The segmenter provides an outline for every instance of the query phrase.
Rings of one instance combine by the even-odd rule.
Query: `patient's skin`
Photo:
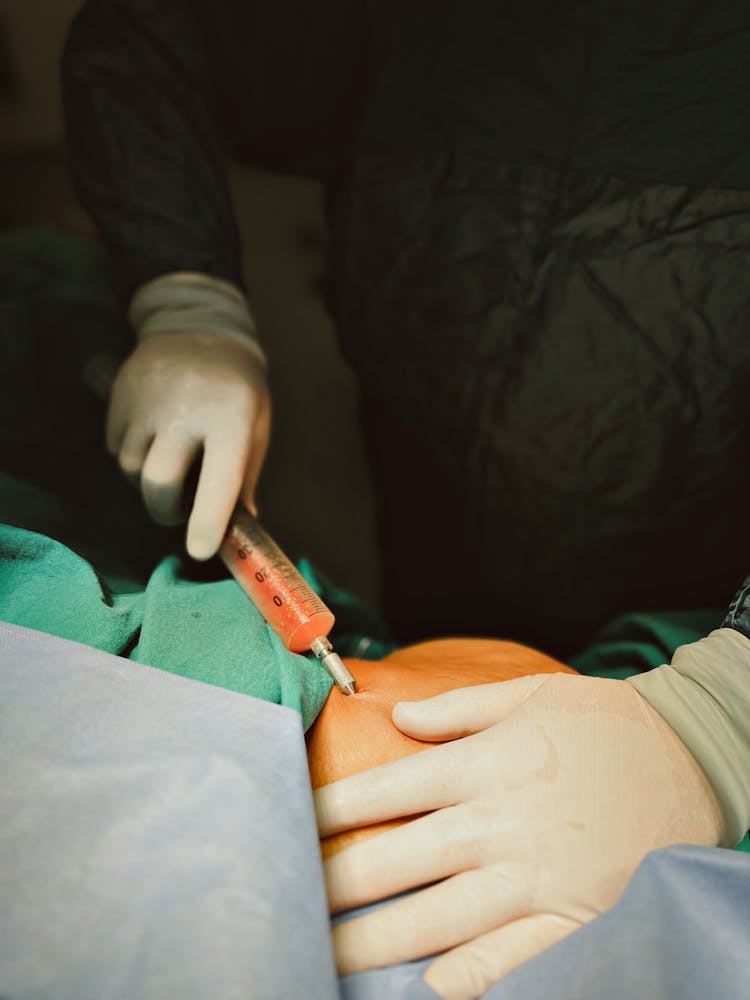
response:
[[[458,638],[431,641],[405,648],[380,661],[347,661],[358,682],[358,693],[353,696],[344,696],[334,687],[307,738],[308,761],[313,788],[415,753],[434,745],[408,737],[398,730],[391,721],[392,708],[397,702],[422,700],[452,689],[507,680],[531,674],[563,672],[576,673],[572,669],[538,651],[516,643],[496,640]],[[407,820],[398,819],[334,835],[322,841],[321,847],[324,859],[358,840],[400,825]]]

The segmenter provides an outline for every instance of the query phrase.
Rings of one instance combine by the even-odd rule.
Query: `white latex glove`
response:
[[[238,497],[252,510],[254,506],[254,493],[270,437],[271,406],[262,353],[252,340],[212,333],[170,332],[151,336],[140,343],[122,366],[113,385],[107,424],[107,446],[131,481],[139,482],[148,511],[160,523],[170,525],[182,521],[182,497],[185,479],[194,461],[202,454],[200,477],[187,529],[187,551],[195,559],[207,559],[218,550]]]
[[[334,943],[342,975],[440,953],[423,978],[441,997],[458,1000],[477,997],[509,971],[614,905],[641,859],[651,850],[679,842],[716,846],[722,833],[721,812],[711,787],[689,751],[656,711],[627,682],[562,675],[535,676],[453,691],[425,701],[395,705],[392,719],[401,731],[420,740],[454,741],[323,787],[314,793],[321,836],[377,821],[429,811],[429,815],[341,851],[324,864],[331,911],[338,912],[439,880],[435,885],[334,929]]]

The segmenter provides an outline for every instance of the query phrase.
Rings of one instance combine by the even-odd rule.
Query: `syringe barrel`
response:
[[[334,624],[334,616],[279,547],[254,518],[242,505],[238,504],[233,513],[229,528],[219,552],[224,563],[268,623],[281,638],[287,649],[293,652],[305,652],[316,638],[327,636]]]

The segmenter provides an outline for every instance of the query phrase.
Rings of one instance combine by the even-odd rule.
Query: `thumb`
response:
[[[460,738],[487,729],[506,718],[543,684],[550,674],[526,676],[506,681],[460,688],[417,702],[399,702],[394,706],[392,717],[394,725],[408,736],[425,741],[442,741]]]

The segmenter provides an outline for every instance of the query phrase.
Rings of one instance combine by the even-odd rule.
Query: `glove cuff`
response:
[[[198,333],[230,338],[252,349],[262,363],[266,365],[266,356],[257,338],[256,329],[247,298],[239,288],[228,281],[196,272],[173,272],[159,277],[141,286],[132,298],[128,311],[128,318],[140,342],[157,335],[172,333]]]
[[[723,847],[732,847],[740,841],[750,826],[750,638],[730,628],[719,628],[705,638],[678,648],[670,663],[627,680],[666,721],[690,751],[709,781],[720,805],[724,821]]]

